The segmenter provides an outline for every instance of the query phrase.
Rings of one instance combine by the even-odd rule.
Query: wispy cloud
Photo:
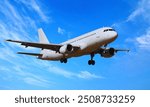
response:
[[[30,29],[36,29],[34,28],[38,29],[37,28],[35,24],[35,21],[27,15],[23,15],[22,12],[18,11],[15,6],[13,6],[10,2],[6,0],[5,2],[0,2],[1,5],[0,6],[1,11],[0,12],[4,18],[6,20],[0,20],[1,34],[2,39],[6,39],[8,37],[12,39],[21,39],[19,38],[26,40],[31,40],[33,39],[29,37],[28,31],[29,31],[28,27],[29,27],[28,25],[30,24]],[[24,36],[21,36],[22,35]]]
[[[129,15],[126,21],[133,21],[138,17],[143,17],[143,20],[144,18],[147,22],[147,19],[150,24],[150,13],[149,15],[150,11],[150,1],[148,0],[140,0],[138,3],[138,5],[136,9]]]
[[[55,66],[51,66],[50,68],[49,66],[49,72],[51,72],[55,74],[63,76],[67,78],[74,78],[87,79],[91,79],[102,78],[102,76],[96,75],[92,73],[91,73],[88,71],[81,71],[76,73],[60,68]]]
[[[137,17],[141,15],[144,11],[144,9],[140,7],[138,8],[128,16],[127,21],[132,21]]]
[[[123,20],[122,21],[113,23],[111,26],[120,29],[118,30],[122,30],[120,28],[124,27],[124,25],[128,24],[129,26],[129,23],[135,22],[139,23],[137,22],[142,20],[144,24],[145,23],[148,24],[149,23],[150,25],[150,13],[149,15],[150,11],[150,7],[149,4],[150,6],[150,1],[148,0],[140,0],[137,2],[137,6],[133,7],[134,9],[133,10],[135,11],[133,11]]]
[[[102,76],[96,75],[91,73],[87,71],[82,71],[78,74],[76,75],[80,78],[86,79],[99,78],[104,78]]]
[[[53,64],[49,63],[46,61],[42,62],[44,61],[40,61],[36,62],[38,61],[34,62],[37,64],[41,64],[44,68],[47,68],[48,72],[58,75],[62,76],[66,78],[73,79],[73,78],[86,79],[102,79],[103,77],[99,75],[97,75],[88,71],[77,71],[75,72],[67,70]]]
[[[115,23],[111,26],[117,28],[117,31],[118,29],[120,33],[121,32],[126,33],[123,31],[127,29],[131,27],[129,26],[133,24],[133,22],[137,22],[136,23],[138,26],[141,25],[141,29],[143,29],[143,31],[139,33],[140,30],[138,28],[137,31],[134,35],[134,37],[129,37],[124,40],[128,43],[133,43],[133,45],[139,49],[142,49],[149,50],[150,46],[150,42],[149,44],[150,38],[150,27],[149,29],[150,21],[150,0],[139,0],[137,4],[137,6],[135,6],[134,11],[125,18],[126,19],[122,21],[117,23]],[[136,28],[137,28],[136,24],[135,27]],[[146,26],[143,26],[144,25]]]
[[[58,33],[59,34],[63,35],[66,31],[60,27],[59,26],[57,31]]]
[[[15,78],[15,80],[19,80],[25,82],[26,84],[42,87],[48,87],[54,84],[54,82],[50,81],[47,80],[43,78],[43,77],[36,74],[31,73],[31,70],[24,66],[18,63],[14,63],[14,65],[10,67],[11,66],[7,66],[7,68],[5,67],[1,67],[0,70],[3,72],[7,73],[7,77],[6,75],[3,79],[7,80],[8,82],[10,78],[11,80],[13,80],[12,78],[16,77]]]
[[[25,83],[26,82],[28,84],[42,87],[48,87],[52,84],[48,81],[40,78],[26,77],[23,79]]]
[[[30,74],[32,75],[26,76],[23,78],[22,79],[25,83],[35,86],[44,87],[45,88],[49,88],[54,85],[56,85],[56,83],[52,81],[48,80],[41,76],[37,75],[36,75]]]
[[[25,5],[28,9],[33,10],[40,16],[43,21],[47,22],[51,22],[52,21],[51,17],[49,17],[46,15],[45,14],[44,9],[43,11],[40,5],[38,4],[41,4],[37,2],[39,1],[33,0],[18,0],[20,1],[16,0],[19,2]]]
[[[58,34],[67,36],[69,40],[71,38],[72,32],[70,32],[66,30],[61,27],[58,27],[57,30]]]
[[[139,47],[143,49],[147,49],[150,50],[150,28],[148,28],[145,34],[141,35],[143,36],[136,37],[136,42],[138,43]]]
[[[53,82],[50,81],[45,79],[37,74],[32,73],[32,70],[28,68],[32,67],[33,63],[28,64],[29,59],[27,58],[22,58],[25,56],[21,56],[17,55],[15,51],[21,46],[13,44],[12,44],[4,42],[5,39],[25,40],[31,40],[35,39],[33,37],[31,38],[28,33],[32,29],[37,29],[37,25],[36,27],[37,22],[27,14],[22,14],[22,11],[17,9],[11,2],[6,0],[7,1],[1,2],[0,3],[0,9],[1,9],[0,13],[4,18],[4,20],[1,19],[0,22],[0,39],[1,43],[0,50],[1,50],[0,57],[1,60],[0,61],[2,67],[0,67],[0,71],[6,74],[5,77],[6,78],[0,78],[3,79],[6,81],[11,77],[11,78],[21,80],[25,82],[27,84],[43,87],[47,87],[53,83]],[[29,27],[29,23],[30,25],[30,29],[28,29]],[[34,5],[36,6],[37,4],[35,3]],[[29,60],[32,62],[32,59]],[[40,12],[40,10],[36,10],[38,11]],[[42,13],[39,14],[43,15],[42,14]],[[35,2],[34,0],[33,2]],[[44,19],[44,16],[43,17]]]

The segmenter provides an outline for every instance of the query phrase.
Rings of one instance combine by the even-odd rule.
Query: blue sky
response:
[[[44,1],[36,0],[1,0],[0,3],[0,89],[103,89],[137,89],[150,89],[150,13],[150,1],[148,0],[86,0],[42,0]],[[21,55],[16,54],[17,51],[34,52],[39,52],[39,49],[31,48],[25,48],[17,44],[9,43],[4,42],[5,39],[11,39],[38,42],[37,29],[42,27],[48,38],[50,42],[55,43],[59,43],[75,37],[90,31],[105,26],[110,26],[116,29],[119,35],[118,39],[113,43],[109,44],[110,47],[121,48],[126,48],[131,50],[129,53],[119,52],[113,57],[108,59],[103,58],[98,55],[95,56],[96,64],[95,66],[89,66],[87,62],[91,56],[85,56],[74,58],[69,59],[67,64],[61,64],[60,62],[44,61],[29,56]]]

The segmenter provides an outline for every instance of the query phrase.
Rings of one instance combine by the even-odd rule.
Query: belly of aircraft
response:
[[[78,50],[74,52],[75,51],[66,54],[62,54],[57,52],[57,54],[54,50],[53,52],[51,51],[47,56],[47,57],[41,59],[48,60],[55,60],[53,61],[57,60],[55,61],[66,58],[76,57],[84,55],[87,55],[97,50],[102,46],[106,44],[107,44],[106,41],[99,41],[100,42],[96,42],[93,44],[89,44],[88,47],[82,50]],[[111,42],[109,41],[107,41],[107,42]]]

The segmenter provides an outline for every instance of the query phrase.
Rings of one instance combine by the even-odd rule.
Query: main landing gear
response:
[[[91,55],[91,60],[88,61],[88,64],[91,65],[95,65],[95,61],[93,60],[94,56],[94,53],[89,54]]]
[[[61,59],[60,62],[63,63],[67,63],[67,59],[65,58],[66,59]]]

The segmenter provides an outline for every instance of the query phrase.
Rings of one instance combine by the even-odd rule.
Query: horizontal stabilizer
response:
[[[18,54],[22,54],[34,56],[42,56],[42,54],[35,53],[31,53],[21,52],[16,53]]]

